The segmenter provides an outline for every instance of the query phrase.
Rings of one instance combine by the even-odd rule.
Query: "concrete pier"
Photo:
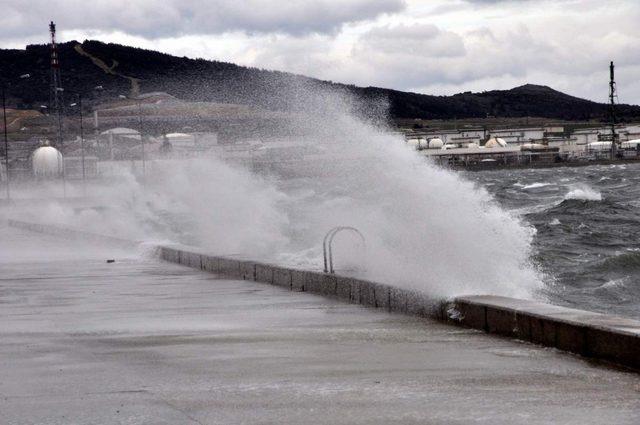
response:
[[[319,272],[293,269],[241,259],[216,256],[202,252],[197,248],[180,245],[156,247],[157,255],[164,260],[232,278],[238,278],[276,285],[293,291],[308,292],[338,299],[347,302],[420,317],[428,317],[453,324],[457,324],[554,348],[640,370],[640,322],[626,318],[566,308],[534,301],[483,295],[460,297],[450,301],[431,299],[424,293],[379,283]],[[99,242],[113,245],[133,247],[139,243],[63,227],[9,220],[8,224],[13,227],[85,242]]]
[[[426,294],[384,284],[319,272],[294,270],[268,264],[254,263],[255,273],[247,278],[260,282],[278,285],[293,290],[314,293],[352,303],[420,317],[428,317],[493,333],[564,350],[587,357],[610,362],[640,370],[640,322],[631,319],[572,309],[534,301],[492,296],[475,296],[459,297],[449,302],[429,298]],[[162,259],[197,268],[199,264],[214,261],[222,261],[236,265],[242,261],[208,255],[192,247],[174,246],[161,246],[158,253]],[[225,274],[225,270],[219,268],[218,273]],[[243,260],[242,264],[252,264]]]
[[[0,409],[3,424],[129,424],[328,423],[370,424],[374,423],[511,424],[636,424],[640,413],[640,375],[591,363],[569,354],[434,321],[346,303],[337,295],[332,298],[291,290],[280,280],[284,287],[234,279],[165,262],[118,245],[100,245],[77,240],[64,243],[56,237],[3,226],[0,257]],[[222,267],[221,263],[203,262],[202,267]],[[349,297],[363,297],[359,290],[350,290]],[[244,262],[237,274],[248,272]],[[354,279],[349,288],[360,288]]]

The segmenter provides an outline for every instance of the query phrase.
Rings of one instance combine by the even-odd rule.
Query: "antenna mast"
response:
[[[614,159],[616,155],[618,135],[616,133],[615,127],[616,123],[615,106],[615,101],[617,97],[616,89],[616,85],[614,75],[614,64],[612,60],[610,63],[610,78],[609,89],[610,111],[611,142],[611,159]]]
[[[62,119],[63,111],[63,89],[61,86],[60,67],[58,55],[58,51],[55,37],[56,31],[56,24],[51,20],[49,27],[51,38],[51,71],[50,94],[50,113],[55,113],[57,123],[56,146],[58,149],[62,149],[63,143]]]

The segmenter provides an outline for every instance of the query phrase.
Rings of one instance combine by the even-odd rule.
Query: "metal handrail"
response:
[[[327,232],[323,240],[323,252],[324,268],[324,272],[327,273],[329,272],[328,268],[327,259],[327,241],[329,237],[331,234],[336,232],[339,228],[340,227],[334,227]]]
[[[323,248],[324,270],[325,273],[334,273],[333,262],[332,245],[333,239],[337,233],[343,230],[349,230],[355,232],[361,239],[363,246],[366,246],[365,239],[361,232],[357,229],[353,227],[349,226],[337,226],[328,231],[324,238],[323,243]],[[327,265],[327,247],[328,245],[329,260]]]

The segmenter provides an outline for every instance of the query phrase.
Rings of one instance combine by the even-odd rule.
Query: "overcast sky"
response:
[[[469,90],[474,91],[511,88],[526,83],[544,84],[573,95],[600,101],[606,101],[609,60],[616,61],[620,102],[640,104],[640,0],[261,0],[0,0],[0,48],[23,48],[26,44],[47,42],[49,20],[56,20],[60,41],[95,39],[163,51],[174,55],[220,60],[263,68],[289,71],[319,78],[365,86],[372,85],[431,94],[451,94]]]

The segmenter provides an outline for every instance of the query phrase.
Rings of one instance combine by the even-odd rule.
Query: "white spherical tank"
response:
[[[420,142],[419,139],[413,138],[411,139],[407,139],[406,142],[407,146],[408,146],[414,149],[419,149]]]
[[[35,176],[40,177],[57,177],[62,174],[63,166],[63,158],[61,153],[53,147],[49,146],[44,146],[35,150],[32,155],[32,168]]]
[[[417,149],[419,150],[428,149],[429,147],[429,143],[427,139],[422,137],[418,139],[418,144]]]
[[[440,149],[442,148],[444,144],[442,140],[439,138],[434,138],[430,140],[429,141],[429,149]]]

